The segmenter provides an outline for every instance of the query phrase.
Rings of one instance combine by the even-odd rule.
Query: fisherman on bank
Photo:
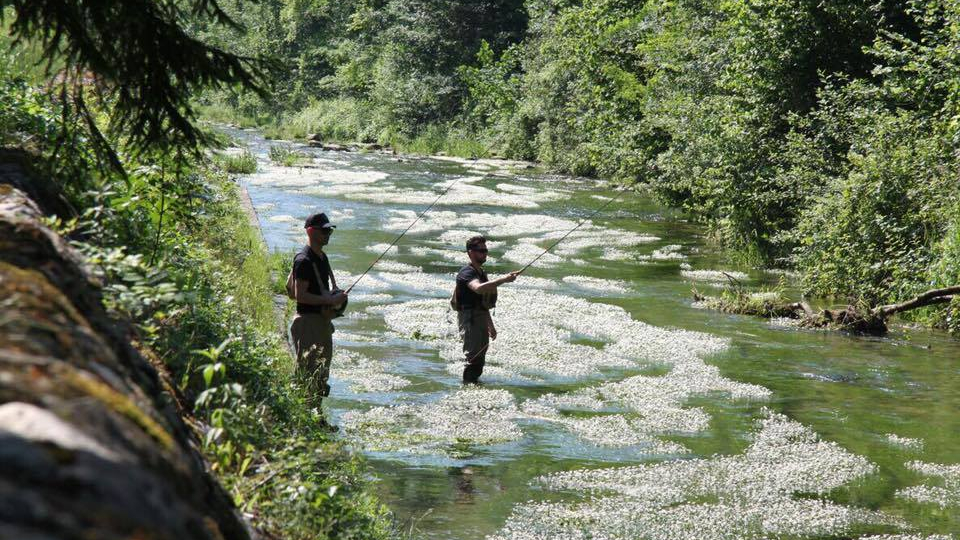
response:
[[[488,250],[484,236],[475,236],[466,241],[466,250],[471,263],[463,267],[457,274],[453,303],[458,312],[458,321],[459,331],[463,341],[463,348],[466,364],[463,374],[463,384],[477,384],[483,371],[486,353],[490,339],[496,339],[497,333],[490,311],[496,305],[498,285],[515,281],[520,272],[513,272],[489,282],[487,275],[481,266],[486,262]]]
[[[298,370],[301,379],[307,381],[308,403],[319,412],[323,398],[329,394],[330,388],[328,382],[333,349],[332,336],[334,329],[332,319],[338,315],[338,307],[347,302],[347,294],[338,289],[328,258],[322,248],[328,244],[335,228],[324,213],[316,213],[309,216],[304,223],[309,243],[295,256],[291,274],[288,280],[288,292],[297,302],[296,314],[290,328],[290,337],[296,353]]]

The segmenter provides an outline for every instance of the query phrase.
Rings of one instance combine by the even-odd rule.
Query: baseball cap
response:
[[[336,226],[331,224],[329,219],[325,213],[314,213],[306,218],[304,228],[336,228]]]

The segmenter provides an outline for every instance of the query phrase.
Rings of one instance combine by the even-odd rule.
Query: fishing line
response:
[[[601,212],[628,190],[626,188],[618,192],[614,197],[613,197],[587,217],[580,221],[576,226],[547,248],[529,263],[522,268],[517,274],[521,274],[543,256],[564,240],[571,234],[581,227],[585,223]]]
[[[428,211],[432,209],[435,205],[455,184],[459,182],[462,178],[457,178],[422,212],[416,218],[390,245],[387,249],[383,251],[353,283],[346,289],[345,293],[349,293],[360,280],[374,267],[376,263],[380,261],[399,241]]]

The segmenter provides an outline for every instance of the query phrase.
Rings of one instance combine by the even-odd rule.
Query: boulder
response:
[[[187,423],[190,419],[163,363],[136,342],[136,333],[128,322],[112,319],[104,309],[99,284],[86,270],[84,259],[42,221],[41,209],[22,191],[8,184],[0,184],[0,297],[3,303],[0,328],[0,538],[114,539],[147,538],[162,540],[248,540],[254,535],[203,460],[198,435]]]

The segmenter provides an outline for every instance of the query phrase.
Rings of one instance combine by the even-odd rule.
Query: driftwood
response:
[[[859,334],[883,335],[888,332],[887,322],[889,318],[899,313],[926,306],[949,303],[960,296],[960,285],[944,288],[932,289],[904,302],[873,307],[861,307],[849,305],[839,309],[824,309],[816,312],[805,302],[763,301],[753,302],[747,301],[748,296],[741,292],[736,293],[733,298],[721,298],[702,295],[697,290],[693,291],[694,300],[709,308],[727,312],[759,316],[768,318],[779,317],[798,319],[801,327],[812,328],[831,328]]]
[[[7,166],[0,189],[0,538],[95,538],[105,540],[137,538],[164,540],[249,540],[252,534],[228,495],[211,474],[198,449],[199,441],[163,364],[137,342],[130,324],[110,318],[103,308],[99,285],[85,270],[82,258],[40,220],[42,213],[34,202],[9,179],[29,174]]]

